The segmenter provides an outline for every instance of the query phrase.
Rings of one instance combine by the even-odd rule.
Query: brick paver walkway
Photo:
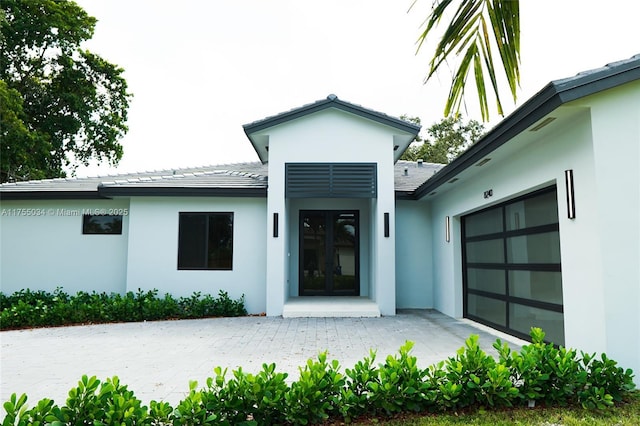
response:
[[[207,377],[212,377],[215,365],[234,369],[241,365],[246,372],[257,372],[264,362],[275,362],[279,371],[289,373],[289,379],[294,380],[298,377],[298,367],[324,350],[328,350],[329,358],[339,360],[343,368],[351,367],[369,353],[370,348],[378,350],[378,361],[395,352],[407,339],[415,342],[413,353],[423,367],[452,356],[470,334],[479,334],[481,344],[486,351],[494,353],[492,345],[497,337],[469,322],[456,320],[431,310],[400,311],[396,317],[368,318],[307,318],[251,317],[95,325],[1,332],[0,396],[3,403],[14,393],[27,393],[30,407],[44,397],[52,398],[59,405],[63,405],[70,389],[74,387],[83,374],[104,379],[115,375],[146,404],[152,399],[166,401],[174,405],[185,396],[190,380],[197,380],[203,386]],[[511,339],[511,348],[519,348],[517,339]]]

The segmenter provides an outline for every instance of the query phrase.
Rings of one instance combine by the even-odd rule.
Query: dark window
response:
[[[526,339],[531,327],[540,327],[545,331],[547,340],[560,345],[564,344],[564,332],[560,245],[556,187],[551,187],[467,216],[463,218],[464,284],[464,313],[466,317]]]
[[[83,217],[83,223],[82,234],[122,234],[122,215],[93,215],[85,214]]]
[[[233,262],[233,213],[179,213],[179,220],[178,269],[190,270],[194,269],[213,270],[231,270]]]

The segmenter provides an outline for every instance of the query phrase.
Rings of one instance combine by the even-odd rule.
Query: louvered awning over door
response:
[[[285,194],[287,198],[377,198],[377,168],[375,163],[286,163],[285,170],[286,190]]]

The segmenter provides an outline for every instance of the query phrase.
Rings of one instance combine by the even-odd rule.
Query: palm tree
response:
[[[418,50],[432,34],[451,5],[458,4],[458,8],[449,23],[435,49],[425,83],[431,79],[442,64],[455,57],[460,58],[454,71],[449,94],[444,111],[445,116],[459,113],[469,73],[473,70],[482,119],[487,122],[489,118],[486,76],[487,74],[496,99],[497,110],[500,115],[504,115],[499,93],[497,73],[492,49],[497,48],[502,65],[514,102],[516,98],[516,93],[520,80],[519,68],[520,64],[520,35],[519,0],[433,0],[432,9],[424,24],[424,30],[418,38]],[[418,0],[414,0],[413,7]]]

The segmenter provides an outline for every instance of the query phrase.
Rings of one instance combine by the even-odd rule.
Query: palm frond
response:
[[[473,70],[482,119],[488,122],[489,114],[487,91],[487,79],[496,98],[496,107],[499,114],[503,116],[503,110],[499,90],[495,61],[499,59],[513,99],[515,102],[520,79],[520,39],[519,0],[452,0],[442,0],[433,5],[431,12],[423,24],[424,28],[418,39],[418,51],[433,33],[447,13],[451,5],[458,3],[456,11],[443,32],[430,60],[429,70],[425,78],[425,83],[429,81],[442,65],[454,56],[461,57],[453,74],[449,95],[445,105],[445,115],[457,114],[460,110],[469,72],[473,62]],[[491,46],[495,43],[499,57],[495,59]]]

